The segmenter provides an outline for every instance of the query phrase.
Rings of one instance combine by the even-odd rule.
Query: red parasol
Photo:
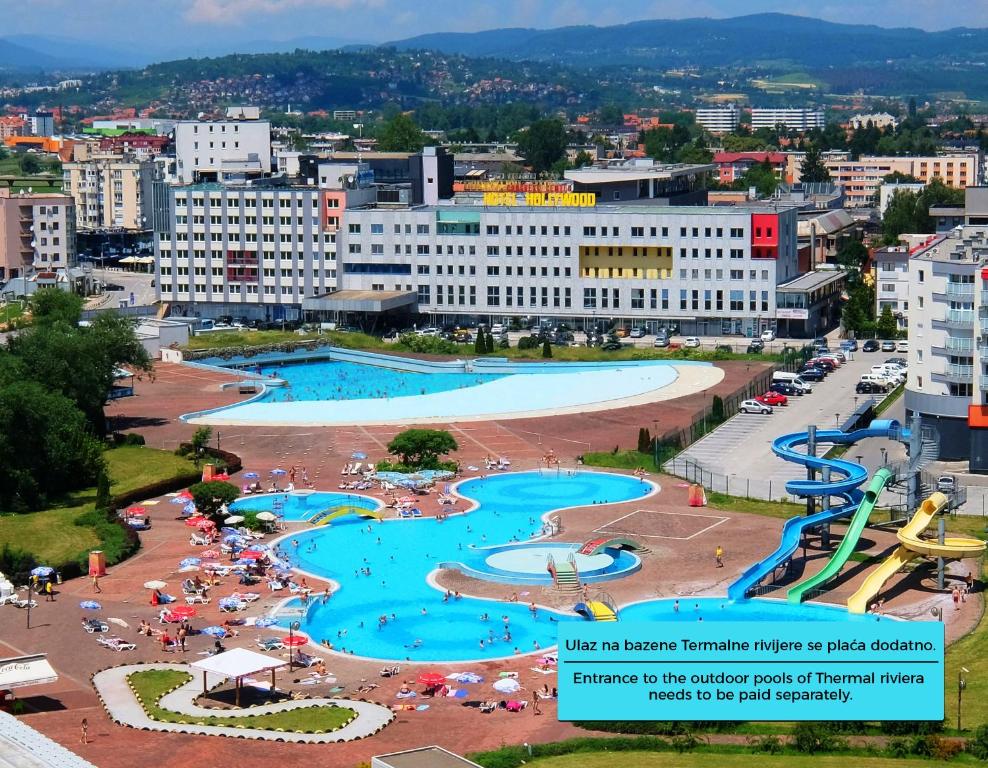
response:
[[[143,516],[146,512],[146,507],[137,505],[128,507],[125,511],[127,515],[134,516]]]
[[[286,636],[281,639],[283,644],[290,647],[298,647],[308,643],[308,639],[305,635],[293,634],[295,635]]]
[[[184,521],[186,526],[193,527],[198,527],[199,524],[208,519],[204,517],[199,515],[188,518]]]
[[[201,519],[196,525],[197,529],[203,530],[215,528],[215,522],[209,519]]]
[[[180,618],[191,618],[196,616],[197,612],[195,607],[188,605],[177,605],[168,612],[173,616]]]
[[[263,559],[267,553],[256,550],[247,550],[240,553],[240,558],[247,559],[251,559],[258,560]]]
[[[220,552],[210,549],[204,551],[199,554],[202,559],[214,559],[220,557]]]
[[[230,479],[229,475],[225,472],[221,472],[213,476],[213,479],[219,481],[226,481]]]
[[[184,499],[191,500],[194,498],[192,493],[187,489],[177,494],[178,497]]]
[[[442,685],[446,682],[446,678],[443,674],[436,672],[422,672],[417,679],[418,684],[430,687]]]

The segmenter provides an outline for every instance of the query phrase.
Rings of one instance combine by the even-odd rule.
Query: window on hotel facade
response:
[[[383,224],[375,224],[371,223],[371,234],[383,234]]]
[[[529,295],[529,305],[533,307],[537,305],[537,293],[538,289],[534,286],[530,286]]]
[[[488,286],[487,291],[487,302],[488,306],[500,306],[500,286]]]
[[[583,305],[585,309],[596,309],[597,305],[597,292],[595,288],[584,288],[584,303]]]
[[[631,290],[631,309],[644,309],[644,304],[645,300],[644,293],[644,289],[636,288]]]
[[[735,311],[744,311],[744,292],[741,290],[732,290],[730,293],[730,310]]]
[[[730,238],[744,238],[744,232],[743,228],[730,228]]]
[[[633,226],[631,229],[631,237],[644,237],[644,227],[637,227]]]
[[[583,236],[588,237],[596,236],[596,227],[588,226],[583,227]]]

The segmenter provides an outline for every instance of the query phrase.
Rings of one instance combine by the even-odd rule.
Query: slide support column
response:
[[[821,543],[824,548],[829,549],[831,544],[830,537],[831,528],[829,523],[824,523],[821,527]],[[831,479],[831,466],[824,466],[821,470],[821,478],[824,483],[829,483]],[[825,511],[829,511],[831,506],[831,500],[829,495],[826,494],[821,497],[821,508]]]
[[[945,587],[945,561],[942,556],[937,558],[937,589],[942,591]],[[943,546],[945,538],[945,520],[941,515],[938,520],[938,543]]]
[[[817,429],[815,425],[809,425],[807,428],[808,441],[807,439],[807,455],[816,457],[816,433]],[[814,497],[806,496],[806,516],[813,515],[815,510]],[[811,481],[815,480],[816,475],[815,470],[811,467],[807,466],[807,480]]]

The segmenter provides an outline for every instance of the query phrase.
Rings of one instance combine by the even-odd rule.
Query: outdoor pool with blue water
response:
[[[531,614],[523,585],[505,584],[504,598],[517,591],[519,602],[467,598],[443,600],[443,592],[428,583],[428,575],[442,564],[472,556],[470,548],[524,541],[541,535],[544,515],[565,507],[638,500],[653,493],[654,485],[629,476],[580,471],[574,474],[550,472],[511,473],[462,481],[456,491],[479,505],[470,512],[438,521],[432,518],[394,519],[378,521],[354,517],[340,518],[329,525],[292,534],[281,541],[280,547],[295,568],[338,582],[340,586],[327,603],[317,595],[309,602],[300,630],[317,643],[326,640],[337,649],[376,659],[447,662],[504,657],[555,646],[558,621],[583,621],[583,617],[540,609]],[[620,620],[669,621],[722,620],[769,620],[852,619],[845,611],[816,605],[791,606],[780,602],[758,600],[736,605],[721,599],[684,600],[677,614],[670,599],[632,605],[620,611]],[[263,502],[261,497],[237,502],[254,504]],[[314,497],[348,496],[344,494],[310,494]],[[387,616],[387,623],[379,627],[380,616]],[[299,600],[292,600],[288,607],[299,607]]]
[[[246,511],[273,511],[282,516],[286,522],[304,522],[318,513],[343,506],[360,508],[375,511],[380,505],[376,500],[359,494],[296,491],[288,493],[272,493],[246,497],[237,501],[230,507],[231,511],[242,513]]]

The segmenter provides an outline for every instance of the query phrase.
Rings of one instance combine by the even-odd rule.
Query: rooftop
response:
[[[714,164],[660,164],[646,161],[617,164],[606,167],[595,167],[567,170],[564,175],[567,180],[582,184],[610,183],[651,179],[669,179],[715,171],[718,167]]]
[[[372,763],[373,768],[480,768],[478,764],[457,755],[436,745],[410,750],[375,756]]]
[[[910,254],[912,258],[927,261],[979,264],[988,261],[988,234],[983,227],[962,226],[954,229],[944,235],[931,236],[913,249]]]
[[[777,287],[777,291],[784,292],[807,292],[815,290],[846,277],[847,273],[840,270],[823,270],[805,273],[787,283],[782,284]]]

